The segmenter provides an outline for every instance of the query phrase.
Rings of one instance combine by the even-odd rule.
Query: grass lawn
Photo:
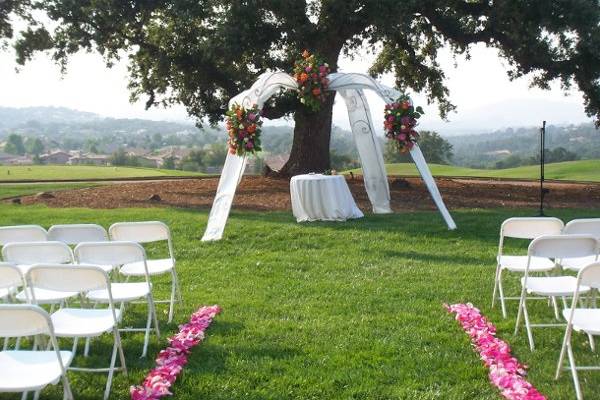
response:
[[[462,399],[499,399],[498,391],[488,383],[487,373],[457,322],[442,308],[442,303],[472,302],[499,327],[498,335],[510,343],[516,356],[530,367],[529,378],[548,399],[574,398],[570,377],[564,374],[558,384],[552,379],[562,338],[563,329],[537,329],[534,333],[538,350],[530,353],[524,329],[517,337],[512,335],[517,304],[509,303],[510,319],[502,320],[499,308],[490,309],[490,302],[499,224],[509,216],[535,214],[526,210],[460,210],[453,213],[460,229],[449,232],[436,211],[373,216],[345,223],[296,224],[290,213],[233,212],[223,241],[212,243],[199,242],[208,215],[205,211],[173,209],[120,209],[114,210],[52,209],[41,206],[24,207],[8,205],[0,206],[1,224],[40,224],[96,222],[106,226],[117,221],[160,219],[172,226],[185,305],[176,310],[175,323],[166,325],[166,306],[159,307],[163,335],[172,334],[199,305],[220,304],[224,310],[208,330],[207,339],[192,352],[189,363],[174,387],[175,399]],[[128,399],[128,386],[139,383],[153,364],[153,357],[166,342],[152,339],[148,359],[140,359],[142,334],[123,334],[130,376],[116,375],[112,399]],[[99,398],[106,379],[104,375],[70,373],[76,399]],[[88,364],[108,363],[111,341],[107,338],[93,342]],[[591,399],[600,391],[600,373],[580,373],[585,394]],[[579,361],[600,363],[597,356],[591,356],[582,335],[576,335],[575,353]],[[534,320],[553,317],[545,302],[534,302],[529,313]],[[564,219],[598,216],[600,210],[550,212]],[[144,307],[128,309],[126,323],[144,324]],[[155,279],[156,298],[167,296],[168,280]],[[62,399],[55,386],[42,393],[43,399]],[[507,292],[516,290],[518,279],[507,282]],[[509,243],[509,248],[522,249],[521,245]],[[19,397],[2,395],[11,400]]]
[[[463,176],[474,177],[507,178],[539,179],[539,166],[528,166],[496,170],[476,169],[446,165],[433,164],[429,164],[433,176]],[[545,178],[550,179],[590,181],[600,181],[600,160],[581,160],[575,161],[558,163],[546,164],[545,171]],[[403,163],[401,164],[386,164],[387,174],[394,175],[415,176],[419,175],[414,163]],[[361,169],[355,169],[351,172],[361,174]]]
[[[0,181],[29,180],[58,180],[81,179],[101,179],[124,178],[153,177],[178,176],[190,176],[203,175],[200,173],[175,170],[171,170],[148,168],[124,167],[100,166],[76,166],[54,165],[37,165],[33,166],[0,166]]]
[[[96,186],[96,185],[89,183],[60,183],[56,184],[52,183],[46,184],[0,184],[0,199],[4,199],[12,197],[22,196],[34,194],[47,191],[53,191],[75,189]]]

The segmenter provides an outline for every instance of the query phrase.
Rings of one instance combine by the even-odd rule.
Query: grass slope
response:
[[[174,170],[170,170],[147,168],[123,167],[93,166],[73,166],[45,165],[43,166],[0,166],[0,181],[29,180],[51,180],[86,179],[136,178],[141,177],[189,176],[203,175],[199,173]]]
[[[476,177],[509,178],[535,179],[539,178],[539,166],[528,166],[496,170],[476,169],[446,165],[430,164],[429,166],[434,176],[461,176]],[[589,181],[600,181],[600,160],[580,160],[576,161],[547,164],[545,170],[545,178],[550,179],[572,180]],[[418,171],[413,163],[406,163],[404,164],[386,164],[386,171],[391,175],[418,176]],[[355,169],[351,171],[358,174],[362,173],[360,169]]]
[[[99,223],[105,226],[118,221],[161,219],[172,227],[185,305],[176,309],[175,323],[166,325],[166,305],[159,306],[163,335],[171,335],[199,305],[219,303],[224,309],[208,332],[207,339],[192,352],[189,363],[174,387],[174,397],[181,400],[270,399],[499,399],[499,393],[488,384],[487,373],[458,324],[442,307],[443,302],[473,302],[499,327],[498,335],[510,343],[516,356],[530,367],[529,379],[550,399],[574,398],[570,377],[566,373],[557,384],[552,377],[563,333],[562,329],[535,329],[537,351],[529,352],[525,332],[512,336],[516,304],[510,303],[510,319],[503,320],[498,309],[490,309],[490,303],[498,229],[503,219],[515,215],[532,215],[533,211],[499,211],[463,210],[453,212],[460,229],[448,232],[437,212],[421,212],[373,216],[345,223],[296,224],[290,213],[233,212],[222,241],[207,244],[199,241],[208,216],[204,212],[176,209],[119,209],[115,210],[51,209],[40,206],[24,207],[5,205],[0,208],[1,224]],[[152,338],[148,359],[139,359],[142,343],[142,334],[123,334],[130,376],[116,375],[111,399],[128,399],[128,385],[140,382],[153,363],[153,357],[166,343]],[[69,373],[77,399],[98,398],[104,386],[105,375]],[[107,364],[112,342],[106,337],[92,342],[90,359],[77,358],[77,363],[100,365]],[[582,335],[576,335],[574,350],[579,362],[598,363],[597,356],[592,356]],[[591,398],[600,391],[600,374],[581,372],[584,392]],[[531,320],[552,319],[552,312],[544,302],[531,302]],[[139,306],[126,309],[126,324],[144,324],[146,308]],[[551,212],[565,220],[577,217],[598,216],[599,211],[561,211]],[[155,297],[164,299],[168,292],[168,280],[154,278]],[[49,387],[42,394],[42,399],[61,400],[58,387]],[[507,293],[516,293],[518,278],[514,277],[505,284]],[[508,243],[509,248],[523,250],[525,246]],[[2,398],[19,399],[5,393]],[[156,256],[158,249],[150,249],[150,254]]]

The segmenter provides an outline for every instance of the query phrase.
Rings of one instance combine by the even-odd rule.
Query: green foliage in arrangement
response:
[[[452,212],[460,229],[448,232],[437,212],[416,212],[374,216],[350,222],[297,224],[290,213],[256,212],[233,212],[223,241],[207,244],[199,241],[208,213],[181,209],[133,209],[99,210],[4,206],[0,208],[1,224],[98,223],[106,227],[117,221],[162,220],[171,226],[185,303],[176,309],[174,323],[167,325],[166,305],[158,305],[163,340],[151,339],[148,359],[139,359],[144,335],[132,333],[122,334],[130,377],[116,374],[111,399],[127,399],[129,385],[139,383],[154,363],[154,355],[167,344],[165,339],[201,305],[218,303],[224,309],[208,330],[206,340],[191,352],[189,363],[173,387],[174,397],[181,400],[316,399],[400,399],[497,400],[500,394],[488,382],[487,372],[459,325],[443,308],[442,303],[473,302],[498,328],[498,335],[510,344],[515,355],[530,368],[528,378],[548,399],[574,398],[574,393],[569,374],[554,382],[554,371],[562,338],[562,329],[535,329],[536,352],[529,351],[525,332],[512,336],[517,303],[509,302],[509,318],[503,321],[499,308],[490,308],[499,226],[506,217],[532,215],[535,210],[461,210]],[[96,398],[107,380],[103,374],[69,373],[76,398]],[[95,365],[108,362],[112,343],[107,336],[93,341],[89,359],[77,358],[78,365]],[[573,348],[580,363],[594,364],[598,357],[589,351],[586,337],[576,334]],[[530,317],[552,322],[553,310],[541,301],[530,304]],[[126,308],[125,324],[144,324],[146,309],[140,305]],[[573,218],[597,216],[599,211],[551,210],[552,214],[567,221]],[[152,277],[156,297],[166,298],[170,287],[167,277]],[[600,390],[600,382],[592,372],[585,374],[584,392],[592,396]],[[40,397],[49,400],[62,399],[60,385],[47,388]],[[517,293],[518,277],[507,277],[505,290],[511,294]],[[526,243],[508,242],[508,251],[525,251]],[[151,247],[148,254],[159,257],[165,249]],[[3,395],[3,399],[18,400],[20,396]],[[71,349],[72,341],[63,341],[63,348]]]

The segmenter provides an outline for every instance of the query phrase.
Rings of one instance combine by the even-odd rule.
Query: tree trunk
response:
[[[280,175],[290,177],[295,175],[313,172],[321,173],[330,168],[330,138],[332,123],[333,104],[335,96],[335,92],[330,92],[318,112],[313,112],[304,107],[299,107],[295,113],[294,117],[295,123],[293,143],[289,159],[280,171]]]

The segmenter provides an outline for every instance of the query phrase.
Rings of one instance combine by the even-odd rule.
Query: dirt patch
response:
[[[118,183],[89,188],[53,192],[54,198],[41,198],[34,196],[26,196],[21,199],[22,204],[32,204],[41,203],[54,207],[118,208],[127,207],[178,207],[211,208],[219,178],[162,181]],[[539,187],[537,182],[480,180],[439,178],[435,180],[448,208],[495,208],[499,207],[522,208],[534,208],[538,206]],[[290,210],[291,206],[288,180],[247,176],[242,179],[234,200],[233,208],[244,210]],[[546,206],[553,208],[600,208],[600,184],[558,183],[549,183],[545,186],[550,190],[546,198]],[[431,210],[436,208],[421,178],[406,178],[404,184],[398,184],[395,177],[390,177],[390,186],[393,210]],[[371,210],[362,179],[359,177],[353,180],[348,178],[348,184],[359,207],[364,210]],[[149,200],[154,196],[160,200]]]

